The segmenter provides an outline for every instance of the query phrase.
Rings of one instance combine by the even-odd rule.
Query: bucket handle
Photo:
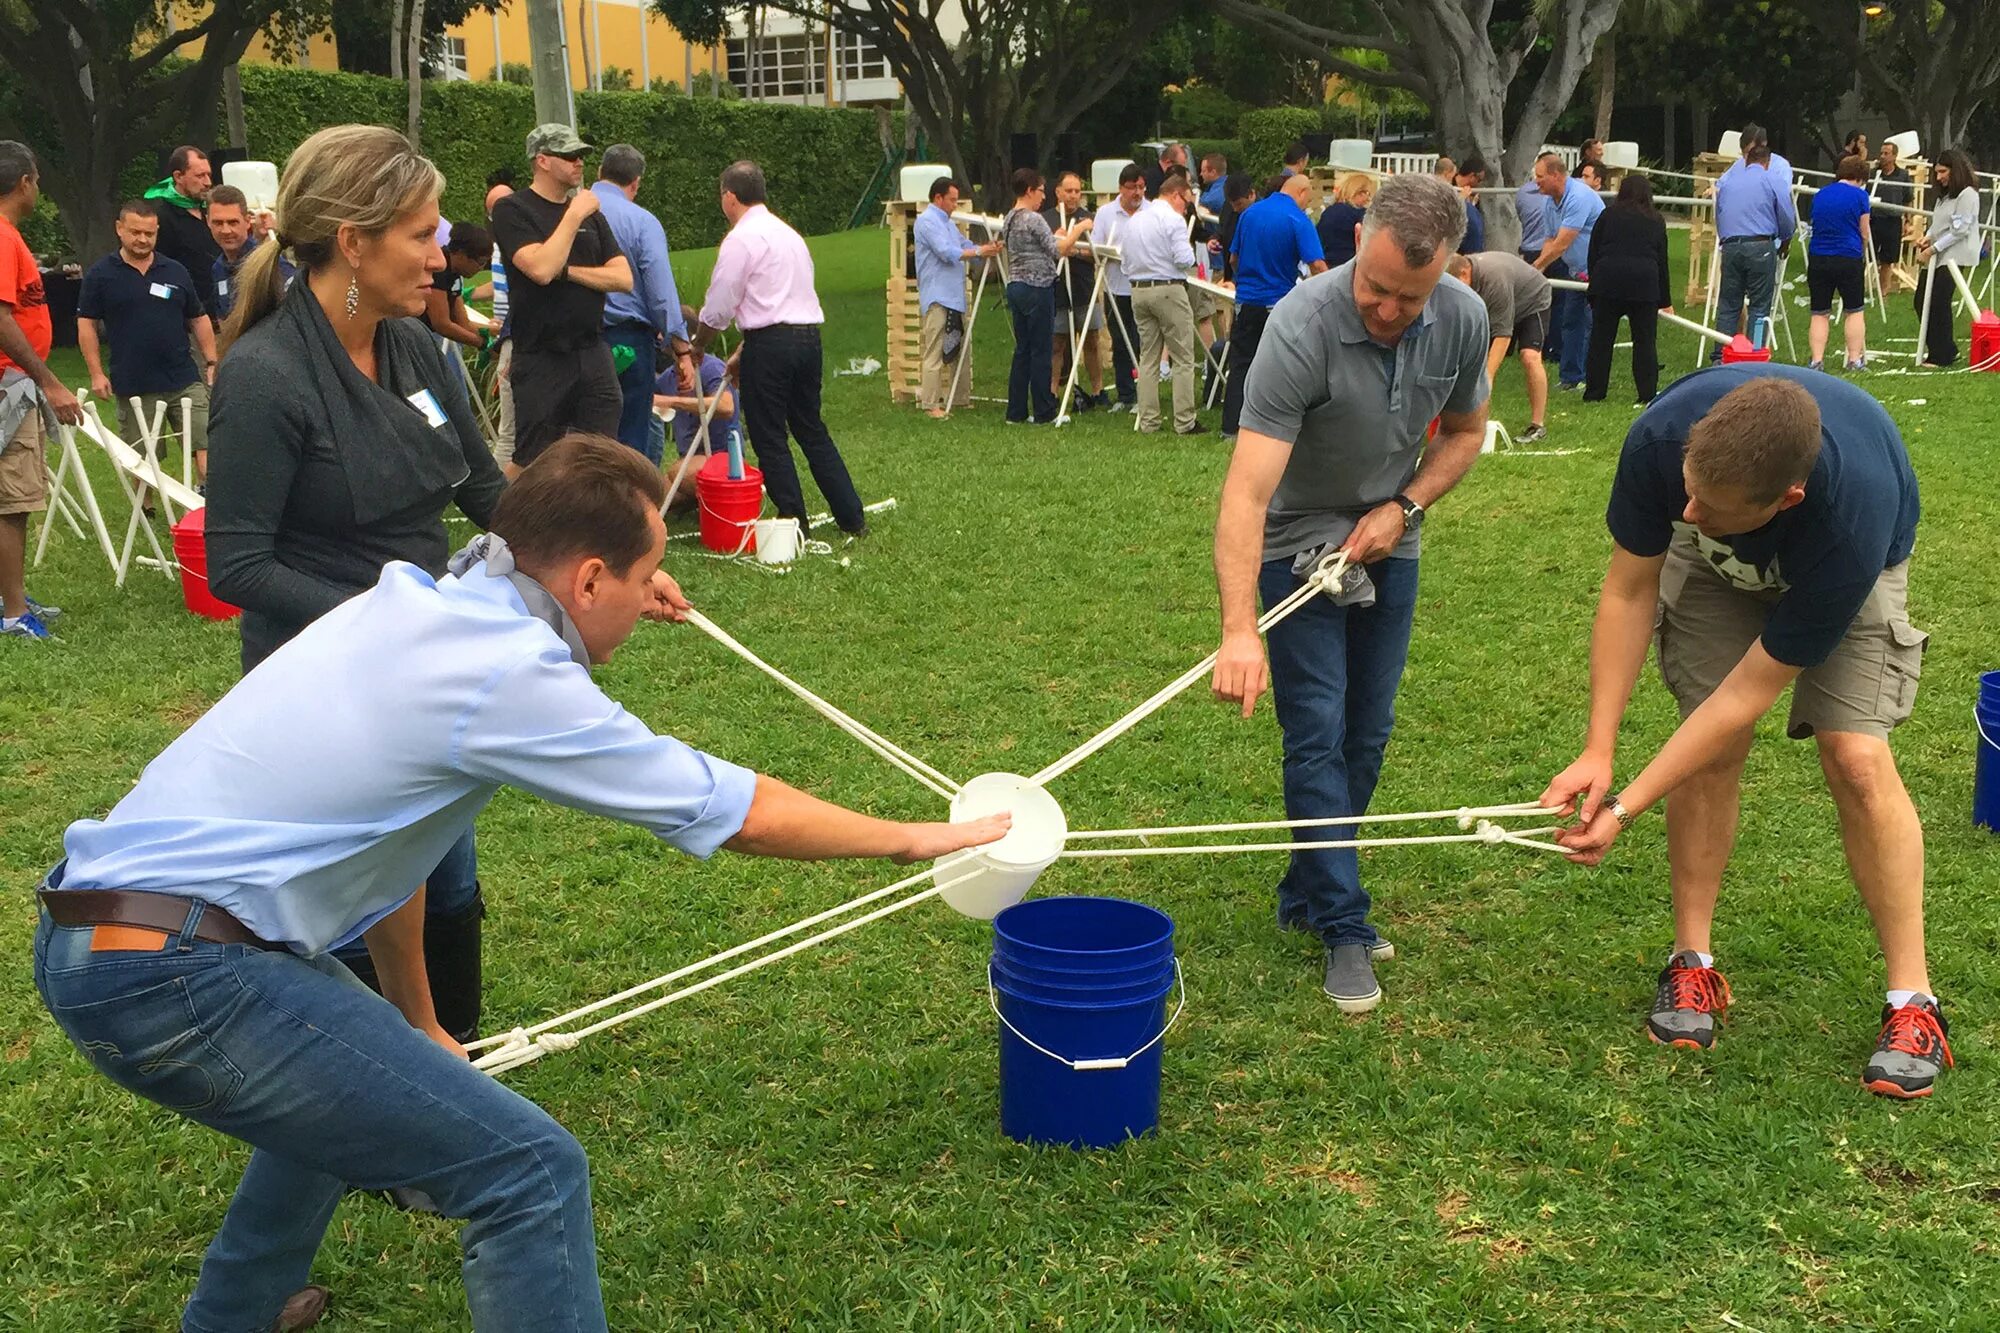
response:
[[[1997,741],[1985,731],[1984,725],[1979,716],[1977,706],[1975,706],[1973,715],[1975,723],[1975,728],[1982,740],[1988,746],[2000,751],[2000,741]]]
[[[1158,1034],[1129,1056],[1078,1060],[1072,1060],[1047,1049],[1019,1030],[1000,1010],[991,961],[988,971],[990,1005],[1003,1026],[1027,1046],[1074,1071],[1122,1070],[1161,1042],[1177,1023],[1185,1010],[1187,998],[1184,975],[1180,960],[1175,957],[1175,979],[1178,990],[1178,1001],[1174,1011]]]

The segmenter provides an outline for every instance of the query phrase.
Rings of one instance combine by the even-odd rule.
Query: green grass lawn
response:
[[[1526,851],[1455,847],[1376,851],[1364,861],[1382,930],[1397,944],[1382,1009],[1350,1021],[1321,996],[1315,946],[1273,928],[1274,857],[1059,863],[1039,891],[1136,897],[1176,918],[1191,1002],[1168,1047],[1160,1134],[1090,1155],[1018,1147],[997,1132],[995,1030],[984,992],[990,929],[931,903],[506,1076],[575,1132],[591,1154],[603,1279],[614,1328],[1600,1328],[1995,1327],[1992,1243],[2000,1222],[2000,1100],[1986,1055],[2000,1039],[2000,861],[1968,820],[1975,673],[2000,666],[1998,375],[1868,378],[1906,433],[1925,492],[1911,610],[1933,635],[1920,702],[1896,749],[1928,829],[1932,968],[1954,1016],[1959,1065],[1930,1104],[1891,1105],[1858,1088],[1881,1000],[1878,953],[1846,872],[1814,753],[1767,723],[1749,767],[1743,829],[1716,936],[1739,1006],[1713,1054],[1653,1048],[1640,1025],[1670,935],[1664,833],[1650,817],[1594,872]],[[1214,647],[1210,530],[1228,451],[1217,441],[1133,436],[1128,416],[1090,416],[1061,431],[1006,430],[987,401],[941,425],[890,403],[882,376],[828,379],[825,411],[867,499],[898,498],[847,567],[809,559],[784,578],[705,560],[675,541],[667,565],[709,615],[778,665],[953,776],[1038,769]],[[0,920],[0,1120],[0,1328],[99,1330],[171,1327],[247,1155],[242,1146],[136,1100],[92,1073],[42,1012],[30,982],[31,890],[71,820],[107,811],[155,753],[237,679],[236,629],[188,617],[173,585],[142,571],[118,592],[94,552],[63,533],[30,588],[69,609],[57,645],[0,644],[0,863],[14,908]],[[1553,456],[1485,458],[1427,524],[1423,601],[1379,810],[1531,799],[1574,754],[1584,723],[1588,621],[1609,545],[1600,519],[1620,440],[1633,415],[1622,361],[1610,404],[1552,403]],[[889,866],[681,859],[639,832],[504,793],[481,819],[490,1029],[536,1021],[890,881]],[[940,818],[939,803],[694,631],[644,626],[600,679],[651,725],[840,801],[891,817]],[[1267,704],[1246,724],[1195,690],[1053,787],[1076,828],[1279,817],[1279,738]],[[315,1274],[337,1292],[337,1330],[466,1327],[454,1226],[354,1198],[338,1212]],[[873,230],[816,241],[830,369],[881,351],[885,236]],[[1629,718],[1619,771],[1630,774],[1670,732],[1673,709],[1650,671]],[[999,304],[978,325],[979,394],[1000,395],[1011,342]],[[1519,371],[1509,364],[1496,397],[1502,420],[1526,424]],[[1671,375],[1689,367],[1692,342],[1665,338]],[[683,291],[698,292],[706,256],[682,256]],[[1915,334],[1905,297],[1888,332]]]

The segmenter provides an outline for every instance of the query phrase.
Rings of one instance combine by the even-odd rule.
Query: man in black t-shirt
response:
[[[1813,739],[1839,816],[1850,871],[1874,923],[1888,976],[1877,1046],[1862,1077],[1869,1091],[1900,1098],[1927,1096],[1951,1058],[1943,1017],[1928,978],[1923,931],[1923,834],[1886,738],[1912,712],[1927,636],[1908,621],[1908,569],[1920,507],[1916,478],[1895,425],[1874,397],[1855,385],[1799,367],[1741,364],[1702,371],[1678,381],[1641,415],[1625,441],[1606,517],[1615,544],[1592,635],[1590,723],[1583,755],[1548,786],[1543,805],[1579,808],[1580,823],[1557,838],[1580,863],[1595,864],[1638,813],[1671,794],[1666,816],[1675,940],[1646,1025],[1656,1043],[1707,1049],[1731,998],[1711,951],[1711,920],[1738,823],[1741,775],[1757,721],[1791,688],[1789,736]],[[1684,721],[1664,748],[1614,796],[1612,770],[1620,721],[1655,634],[1661,677],[1676,697]]]
[[[558,438],[573,429],[615,436],[623,401],[609,347],[601,337],[604,293],[632,290],[632,271],[600,213],[597,195],[581,187],[583,155],[590,149],[569,126],[553,123],[537,126],[527,137],[527,152],[533,164],[533,184],[496,202],[491,225],[508,274],[513,349],[510,378],[516,409],[515,453],[505,468],[511,478]]]

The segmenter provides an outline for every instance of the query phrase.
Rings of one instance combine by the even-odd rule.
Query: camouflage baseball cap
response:
[[[526,153],[531,158],[543,154],[562,156],[578,155],[590,151],[591,146],[584,142],[572,127],[561,123],[551,123],[537,125],[526,137]]]

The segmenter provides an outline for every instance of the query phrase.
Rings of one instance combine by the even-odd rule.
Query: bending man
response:
[[[1711,950],[1712,917],[1738,825],[1741,775],[1756,722],[1792,686],[1789,737],[1813,739],[1839,816],[1850,872],[1871,916],[1886,964],[1888,990],[1876,1050],[1862,1077],[1869,1090],[1895,1097],[1926,1096],[1951,1057],[1943,1017],[1930,987],[1923,940],[1921,826],[1886,739],[1912,710],[1927,636],[1910,626],[1907,611],[1908,567],[1919,509],[1917,482],[1895,424],[1870,394],[1848,383],[1802,368],[1764,365],[1714,368],[1682,379],[1641,414],[1625,442],[1606,517],[1615,543],[1592,634],[1590,721],[1583,755],[1549,784],[1544,804],[1578,804],[1582,825],[1559,836],[1578,861],[1593,865],[1641,813],[1665,798],[1675,939],[1646,1026],[1655,1042],[1708,1049],[1731,998]],[[1638,775],[1612,797],[1615,739],[1656,623],[1661,675],[1677,698],[1684,722]]]
[[[641,455],[607,438],[572,436],[550,447],[503,495],[491,527],[440,579],[394,561],[374,588],[323,616],[241,682],[153,762],[106,819],[75,823],[44,889],[34,948],[35,983],[59,1026],[113,1082],[255,1148],[185,1313],[185,1329],[268,1329],[302,1284],[343,1189],[420,1188],[463,1226],[464,1282],[478,1330],[604,1330],[584,1151],[550,1115],[473,1066],[432,1014],[421,946],[424,876],[503,784],[636,825],[701,858],[721,848],[771,857],[924,860],[1001,836],[1008,820],[904,826],[855,814],[654,733],[595,686],[587,668],[608,660],[643,615],[671,619],[687,607],[669,579],[654,582],[665,541],[662,474]],[[359,936],[373,954],[384,996],[365,990],[329,951]],[[299,726],[307,715],[338,716],[338,726]]]

